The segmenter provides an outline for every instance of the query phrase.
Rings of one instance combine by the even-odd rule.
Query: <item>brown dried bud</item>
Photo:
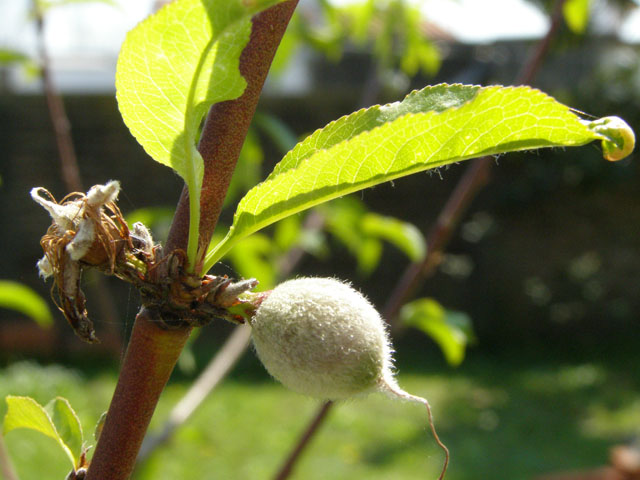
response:
[[[87,316],[84,295],[80,288],[80,281],[82,270],[85,266],[94,266],[113,274],[115,267],[116,259],[126,244],[131,244],[127,224],[115,203],[120,187],[119,182],[111,181],[106,184],[93,186],[86,195],[79,193],[70,194],[59,203],[55,199],[47,190],[41,187],[32,189],[31,195],[34,200],[49,212],[54,221],[40,241],[45,255],[37,264],[41,276],[45,278],[53,276],[59,299],[58,307],[64,314],[78,336],[84,340],[92,343],[97,341],[92,323]]]

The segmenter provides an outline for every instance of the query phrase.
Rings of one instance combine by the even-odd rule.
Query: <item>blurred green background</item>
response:
[[[461,366],[454,368],[446,364],[436,344],[417,329],[399,330],[394,340],[400,384],[407,390],[431,400],[438,431],[453,454],[448,479],[531,479],[548,472],[606,465],[610,446],[634,441],[640,432],[640,168],[637,154],[613,165],[603,160],[597,145],[582,148],[519,153],[497,158],[489,184],[478,194],[454,235],[436,273],[425,282],[415,297],[430,297],[471,319],[475,338]],[[436,83],[510,84],[528,61],[545,30],[507,37],[479,20],[466,37],[450,25],[463,24],[468,2],[454,2],[460,9],[448,15],[443,2],[430,2],[422,11],[398,0],[340,4],[312,1],[302,2],[267,85],[223,221],[227,226],[242,192],[268,174],[292,140],[362,106],[401,99],[409,90]],[[109,297],[96,294],[96,277],[88,272],[84,279],[90,313],[102,344],[88,347],[75,337],[49,299],[49,286],[36,277],[35,263],[42,253],[38,242],[50,220],[27,196],[32,186],[45,186],[59,199],[66,194],[47,105],[30,60],[39,60],[26,43],[25,60],[6,57],[0,71],[0,218],[2,279],[17,281],[33,289],[50,304],[54,325],[43,329],[19,310],[0,309],[0,394],[30,395],[43,404],[58,394],[68,398],[81,417],[88,435],[109,402],[128,333],[140,300],[129,286],[107,278]],[[288,392],[269,378],[251,352],[245,356],[229,378],[175,436],[136,472],[137,479],[192,478],[265,479],[271,476],[317,406],[316,402]],[[410,259],[393,241],[379,244],[356,234],[360,224],[347,224],[353,212],[372,212],[410,222],[426,235],[469,162],[427,174],[419,174],[354,195],[352,211],[331,207],[321,210],[325,228],[305,233],[300,226],[308,217],[298,217],[293,226],[272,229],[247,252],[264,285],[275,276],[273,268],[293,248],[305,252],[294,274],[334,276],[351,281],[381,309]],[[638,132],[640,128],[640,38],[623,34],[631,18],[640,17],[638,3],[629,1],[570,1],[561,26],[532,84],[589,116],[620,115]],[[119,205],[125,215],[151,223],[157,240],[163,239],[182,185],[176,174],[148,159],[122,123],[109,82],[91,75],[91,61],[68,53],[53,55],[54,79],[62,90],[85,187],[114,178],[123,182]],[[436,477],[442,459],[426,427],[422,408],[374,396],[348,402],[335,409],[303,458],[293,478],[407,479]],[[63,478],[68,468],[52,441],[22,430],[5,438],[22,479],[43,478]],[[151,427],[156,429],[226,337],[231,327],[215,322],[201,332],[164,395]],[[216,267],[214,273],[238,276],[245,274],[240,255]],[[504,0],[486,5],[503,25],[517,20],[499,15],[520,2]],[[554,10],[553,2],[523,2],[544,20]],[[78,6],[69,6],[46,14],[58,21]],[[7,51],[22,51],[5,38]],[[24,13],[25,36],[32,20]]]

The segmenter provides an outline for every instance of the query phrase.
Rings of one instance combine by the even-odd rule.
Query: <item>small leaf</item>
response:
[[[563,13],[565,20],[571,31],[577,34],[583,34],[586,30],[589,18],[590,0],[567,0],[563,5]]]
[[[423,298],[406,304],[399,313],[399,318],[404,325],[419,329],[433,339],[440,347],[448,363],[453,366],[457,366],[463,361],[467,344],[474,338],[469,317],[465,313],[449,311],[443,308],[435,299]]]
[[[604,158],[610,161],[618,161],[630,155],[634,149],[635,143],[635,136],[633,130],[621,119],[617,117],[605,117],[586,124],[595,133],[600,134],[607,138],[602,140],[602,145]]]
[[[107,415],[106,411],[102,413],[102,414],[96,423],[96,425],[94,429],[94,439],[96,443],[98,442],[104,426],[106,419]]]
[[[391,217],[379,215],[375,213],[368,213],[363,217],[360,225],[363,233],[367,235],[382,239],[392,244],[405,253],[410,260],[414,262],[420,261],[426,255],[426,242],[422,234],[419,229],[410,223]]]
[[[5,435],[15,429],[24,428],[37,431],[55,440],[62,448],[70,460],[74,469],[79,459],[64,441],[58,432],[51,418],[45,409],[33,399],[28,397],[11,396],[7,396],[6,400],[8,408],[4,421],[3,432]]]
[[[33,290],[25,285],[17,282],[6,280],[0,280],[0,307],[15,310],[28,316],[38,323],[41,327],[50,327],[53,322],[53,318],[46,301]]]
[[[568,108],[540,91],[526,87],[484,87],[442,84],[411,93],[403,101],[361,110],[331,123],[298,144],[275,168],[266,180],[252,189],[239,203],[232,226],[223,241],[207,255],[204,266],[205,272],[241,239],[285,217],[338,197],[393,179],[466,159],[512,151],[558,146],[579,146],[594,140],[602,140],[606,149],[610,143],[616,145],[622,155],[630,152],[627,138],[623,150],[615,138],[627,129],[609,122],[612,131],[595,128],[595,122],[584,122]]]
[[[178,0],[169,4],[128,33],[118,59],[116,77],[116,95],[123,119],[133,135],[153,159],[174,169],[185,181],[189,189],[190,209],[190,224],[188,254],[192,266],[197,247],[199,219],[199,203],[204,167],[203,161],[196,147],[201,121],[212,104],[237,98],[243,93],[246,83],[239,71],[239,57],[248,41],[251,30],[251,16],[274,4],[278,0]]]
[[[82,453],[83,447],[83,434],[80,422],[75,412],[65,398],[57,397],[51,401],[44,407],[53,423],[58,434],[61,440],[70,450],[73,454],[76,460],[76,464]]]
[[[150,229],[153,233],[153,239],[157,242],[164,242],[168,235],[175,210],[175,207],[167,207],[158,206],[141,208],[128,212],[125,217],[128,225],[131,229],[135,223],[140,222]]]

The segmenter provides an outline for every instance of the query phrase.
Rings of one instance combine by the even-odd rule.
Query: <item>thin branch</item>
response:
[[[393,321],[402,305],[406,302],[428,275],[433,273],[440,262],[445,248],[466,209],[481,188],[488,183],[490,170],[493,163],[493,157],[483,157],[473,161],[455,188],[439,215],[435,225],[427,236],[428,252],[423,262],[410,264],[397,283],[383,310],[383,316],[393,325]],[[516,83],[523,84],[530,84],[539,70],[554,38],[562,22],[562,6],[566,0],[557,0],[554,7],[551,24],[547,33],[538,43],[535,50],[528,60]],[[285,461],[284,465],[273,480],[284,480],[288,478],[310,439],[319,429],[334,403],[328,400],[320,407]]]
[[[190,328],[184,327],[173,330],[162,330],[154,312],[144,309],[138,314],[111,405],[87,475],[87,480],[126,480],[133,470],[138,452],[161,393],[190,334]],[[273,57],[292,14],[297,4],[297,0],[289,0],[254,16],[250,40],[240,56],[240,71],[248,83],[245,92],[239,99],[212,106],[209,113],[198,148],[205,161],[205,169],[202,194],[201,238],[198,244],[205,249],[216,223],[240,149]],[[186,248],[189,222],[188,200],[184,193],[175,214],[165,252]]]

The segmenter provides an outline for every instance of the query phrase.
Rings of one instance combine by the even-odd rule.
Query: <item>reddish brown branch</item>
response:
[[[444,250],[461,218],[479,190],[488,183],[490,171],[493,164],[493,157],[484,157],[474,161],[458,183],[440,213],[434,226],[427,236],[428,253],[422,262],[410,264],[402,275],[388,299],[382,315],[392,324],[399,310],[428,276],[433,273],[441,261]],[[545,36],[538,43],[534,52],[527,61],[516,83],[523,84],[530,84],[539,70],[562,21],[562,6],[566,0],[558,0],[554,7],[550,28]],[[321,426],[333,402],[327,401],[319,409],[311,420],[309,425],[288,456],[283,466],[273,480],[285,480],[290,474],[309,441]]]
[[[216,224],[243,144],[255,111],[262,88],[275,53],[293,12],[297,4],[297,0],[289,0],[265,11],[253,19],[253,27],[249,43],[242,53],[240,60],[240,71],[247,82],[247,86],[242,96],[235,100],[218,103],[211,108],[205,123],[198,149],[204,160],[205,166],[201,201],[200,234],[196,270],[199,271]],[[167,243],[167,251],[171,251],[175,248],[185,248],[187,243],[189,214],[188,190],[184,187]]]
[[[160,327],[159,320],[148,311],[143,309],[137,316],[120,375],[101,435],[87,475],[88,480],[124,480],[130,477],[138,452],[160,395],[190,334],[190,329],[164,330]]]
[[[138,452],[157,402],[190,333],[190,328],[186,327],[174,330],[163,330],[147,310],[143,309],[137,318],[113,399],[86,480],[126,480],[132,472]],[[202,133],[199,149],[205,161],[205,170],[201,203],[201,215],[200,261],[216,225],[229,182],[271,62],[297,2],[291,0],[275,6],[254,17],[251,38],[240,59],[240,70],[248,84],[246,91],[239,99],[214,105],[209,113]],[[170,252],[176,249],[186,249],[189,217],[188,200],[184,191],[172,224],[166,250]]]

